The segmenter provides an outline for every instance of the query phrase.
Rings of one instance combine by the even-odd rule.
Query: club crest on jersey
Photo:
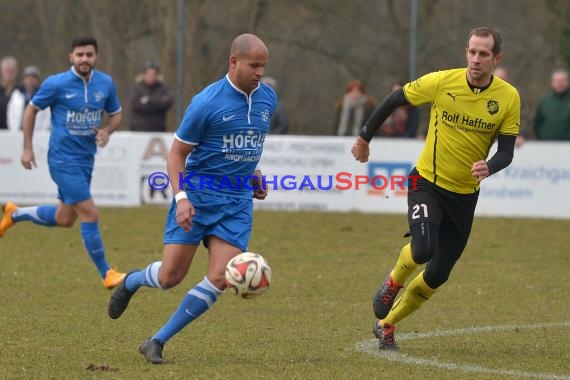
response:
[[[497,101],[493,100],[489,100],[487,104],[487,109],[489,113],[489,114],[493,115],[497,113],[499,110],[499,104]]]
[[[269,122],[271,118],[271,114],[269,110],[267,109],[261,112],[260,113],[261,117],[264,122]]]
[[[96,91],[94,94],[94,98],[96,102],[100,102],[104,97],[104,93],[100,91]]]

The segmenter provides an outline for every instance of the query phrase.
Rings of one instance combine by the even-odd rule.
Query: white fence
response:
[[[406,191],[398,186],[399,176],[406,176],[414,164],[423,146],[422,141],[394,139],[376,139],[372,141],[370,161],[364,164],[356,162],[349,153],[354,138],[299,136],[268,136],[261,165],[264,175],[268,177],[270,193],[267,200],[254,202],[257,209],[294,210],[349,211],[401,213],[406,212]],[[566,199],[570,191],[570,143],[530,141],[516,150],[514,162],[506,169],[483,182],[477,211],[478,215],[560,218],[570,218],[570,202]],[[148,176],[156,172],[166,172],[166,156],[173,138],[173,134],[118,132],[111,137],[109,145],[97,154],[91,192],[97,204],[103,206],[135,206],[143,204],[170,204],[172,190],[153,191],[147,183]],[[19,133],[2,132],[0,136],[0,202],[11,200],[21,204],[32,204],[54,202],[57,196],[57,190],[49,175],[46,158],[49,134],[35,133],[34,144],[38,168],[31,171],[24,170],[20,164],[22,137]],[[377,176],[373,185],[365,179]]]

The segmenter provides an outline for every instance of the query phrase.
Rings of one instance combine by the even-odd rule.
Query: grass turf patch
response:
[[[206,274],[207,256],[202,246],[185,281],[167,292],[142,288],[120,320],[110,320],[105,313],[110,292],[104,289],[82,245],[78,225],[71,229],[45,228],[23,222],[8,231],[0,243],[0,284],[2,291],[0,378],[116,379],[226,378],[230,377],[303,379],[312,378],[457,378],[465,375],[454,370],[388,361],[356,350],[357,343],[372,339],[372,296],[388,270],[395,263],[407,226],[405,216],[351,213],[257,212],[249,250],[263,254],[273,269],[273,283],[265,295],[249,301],[227,294],[208,312],[167,343],[164,352],[166,366],[150,366],[137,351],[139,345],[163,325],[187,291]],[[565,285],[570,269],[564,237],[570,225],[569,221],[490,218],[475,219],[470,242],[447,282],[425,306],[399,324],[397,334],[419,333],[479,326],[523,325],[569,321],[570,294]],[[570,331],[564,327],[549,327],[528,331],[499,331],[400,341],[402,353],[431,360],[496,369],[570,376]],[[162,256],[162,233],[166,210],[158,206],[127,209],[102,208],[100,227],[110,263],[121,270],[143,267]],[[470,373],[468,378],[485,379],[497,376],[487,373]]]

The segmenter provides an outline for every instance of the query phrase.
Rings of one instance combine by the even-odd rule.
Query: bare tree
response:
[[[185,104],[207,84],[223,76],[227,70],[230,41],[239,34],[249,32],[258,34],[267,43],[271,54],[266,73],[279,80],[281,100],[289,111],[291,134],[331,134],[334,129],[334,101],[343,94],[344,85],[348,79],[361,79],[372,97],[383,98],[391,82],[408,79],[410,28],[410,1],[394,0],[328,0],[242,0],[185,0],[185,74],[182,92]],[[114,76],[122,102],[126,104],[130,88],[144,61],[153,60],[160,63],[165,82],[175,89],[177,47],[177,0],[0,0],[0,55],[14,54],[22,65],[37,64],[45,74],[63,70],[69,66],[67,55],[70,40],[77,35],[92,35],[99,40],[101,57],[98,67]],[[548,75],[554,66],[570,65],[570,0],[481,0],[474,2],[451,0],[420,1],[417,65],[419,74],[464,65],[465,38],[469,29],[482,23],[501,29],[504,36],[504,62],[522,95],[523,107],[532,113],[537,100],[548,88]],[[178,122],[171,111],[169,118],[170,129],[174,130]]]

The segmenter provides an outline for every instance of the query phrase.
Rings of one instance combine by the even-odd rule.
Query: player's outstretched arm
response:
[[[368,161],[369,153],[369,141],[367,141],[361,137],[359,136],[354,143],[352,147],[351,152],[352,153],[354,158],[360,162],[366,162]]]
[[[113,132],[120,128],[123,119],[122,112],[119,112],[109,116],[109,122],[107,126],[103,128],[95,128],[96,139],[97,145],[101,147],[105,147],[108,144],[110,136]]]
[[[176,212],[176,216],[177,224],[187,232],[192,228],[192,219],[195,214],[194,207],[188,199],[184,187],[184,183],[182,182],[185,176],[185,165],[186,159],[193,149],[193,145],[188,144],[181,142],[175,138],[170,149],[167,160],[167,168],[168,174],[175,198],[177,207]]]
[[[498,145],[497,152],[493,155],[489,161],[480,161],[473,164],[472,169],[472,175],[476,178],[478,183],[489,176],[507,167],[512,161],[514,154],[514,149],[516,140],[516,136],[512,135],[499,134],[498,139]]]
[[[380,105],[375,110],[369,119],[362,128],[351,150],[352,153],[355,159],[361,162],[368,162],[369,148],[368,144],[375,134],[378,129],[396,108],[405,105],[410,104],[406,98],[403,89],[397,89],[384,98]]]
[[[374,111],[361,130],[359,134],[360,137],[369,142],[373,137],[378,129],[392,113],[398,107],[410,104],[406,98],[403,89],[394,90],[394,91],[384,98],[378,107]]]
[[[32,166],[37,168],[37,166],[33,149],[33,133],[35,122],[36,116],[38,109],[33,105],[31,104],[26,107],[24,114],[23,123],[23,136],[24,138],[23,151],[21,159],[21,163],[25,169],[32,169]]]
[[[256,169],[254,172],[252,181],[253,193],[253,197],[256,199],[263,200],[267,197],[268,193],[268,188],[266,184],[263,180],[262,173],[260,169]]]

